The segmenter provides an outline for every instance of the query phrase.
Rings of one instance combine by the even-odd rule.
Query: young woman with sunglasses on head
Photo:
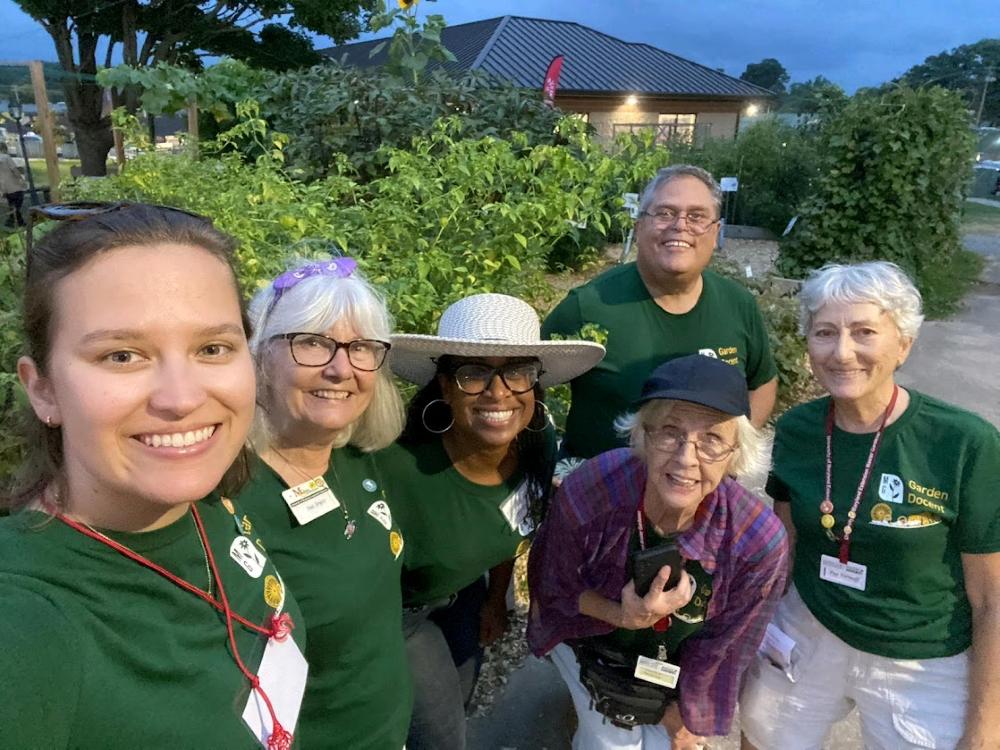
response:
[[[119,204],[106,206],[59,206],[34,209],[43,218],[64,220],[29,253],[23,312],[26,353],[17,364],[31,407],[24,462],[10,501],[14,513],[0,522],[0,593],[3,603],[0,669],[8,686],[0,705],[3,746],[16,748],[289,747],[306,675],[300,617],[251,522],[229,499],[201,500],[218,486],[236,488],[246,467],[239,459],[253,417],[254,381],[245,320],[232,263],[233,242],[206,219],[164,207]]]
[[[524,551],[550,484],[554,460],[554,436],[542,398],[544,387],[564,382],[590,368],[603,357],[604,348],[591,342],[540,342],[538,317],[528,303],[505,295],[481,293],[456,302],[443,313],[436,336],[394,335],[392,365],[396,374],[423,387],[410,404],[406,428],[399,444],[383,454],[397,513],[407,537],[403,582],[408,655],[414,682],[414,716],[406,746],[411,750],[462,750],[465,746],[465,705],[472,693],[483,647],[501,636],[506,626],[506,595],[516,555]]]
[[[410,720],[411,696],[401,629],[400,574],[404,542],[396,516],[395,500],[384,488],[384,473],[371,454],[395,441],[403,425],[403,405],[385,361],[392,321],[382,299],[360,275],[352,258],[342,258],[304,264],[282,275],[256,295],[250,306],[255,331],[251,343],[258,379],[258,418],[252,442],[259,458],[251,465],[252,480],[237,500],[267,527],[267,541],[289,586],[298,594],[308,629],[310,673],[297,737],[305,748],[364,750],[401,750]]]

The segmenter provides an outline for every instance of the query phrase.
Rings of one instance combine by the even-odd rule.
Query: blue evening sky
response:
[[[860,86],[874,85],[887,81],[933,54],[991,36],[1000,36],[1000,3],[995,0],[959,0],[945,4],[937,0],[666,0],[491,0],[485,3],[468,0],[425,1],[419,6],[421,12],[441,13],[452,25],[507,14],[574,21],[629,41],[648,43],[738,77],[748,63],[775,56],[788,70],[794,83],[823,75],[851,91]],[[33,59],[55,60],[54,46],[40,25],[24,13],[13,0],[0,0],[0,61]],[[329,46],[329,41],[317,37],[316,47]]]

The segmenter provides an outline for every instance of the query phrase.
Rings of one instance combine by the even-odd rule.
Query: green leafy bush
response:
[[[948,274],[950,264],[960,248],[959,219],[973,157],[973,141],[968,115],[958,95],[940,88],[920,89],[897,87],[888,91],[856,94],[826,125],[821,136],[823,148],[822,174],[811,197],[802,208],[800,221],[790,239],[782,245],[778,268],[786,275],[800,277],[830,261],[851,262],[879,259],[894,261],[913,275],[931,310],[940,302],[932,281],[936,275]]]
[[[691,163],[703,167],[717,177],[739,176],[739,189],[730,200],[735,200],[731,216],[732,223],[765,227],[780,234],[811,192],[818,174],[819,154],[817,139],[814,132],[785,125],[774,119],[764,119],[740,132],[735,140],[711,139],[699,147],[681,145],[672,147],[671,163]]]

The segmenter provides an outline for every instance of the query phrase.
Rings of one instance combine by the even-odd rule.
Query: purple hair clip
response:
[[[346,278],[352,275],[358,266],[356,260],[350,257],[339,257],[328,261],[314,262],[286,272],[277,277],[272,284],[275,291],[274,303],[287,291],[292,288],[304,279],[315,276],[330,276],[338,278]]]

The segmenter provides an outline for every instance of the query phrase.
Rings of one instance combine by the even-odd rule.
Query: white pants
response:
[[[796,642],[791,667],[783,669],[759,653],[747,674],[740,702],[743,734],[760,750],[819,750],[832,724],[846,716],[855,705],[860,714],[864,747],[868,750],[953,750],[963,732],[968,690],[968,652],[949,657],[919,660],[898,660],[877,656],[851,647],[826,629],[811,613],[793,586],[779,604],[772,622]]]
[[[590,695],[579,679],[579,666],[574,652],[567,644],[559,643],[549,655],[569,689],[578,718],[578,727],[573,739],[572,750],[670,750],[671,744],[666,728],[661,725],[641,725],[629,730],[615,726],[600,713],[590,708],[591,699]]]

